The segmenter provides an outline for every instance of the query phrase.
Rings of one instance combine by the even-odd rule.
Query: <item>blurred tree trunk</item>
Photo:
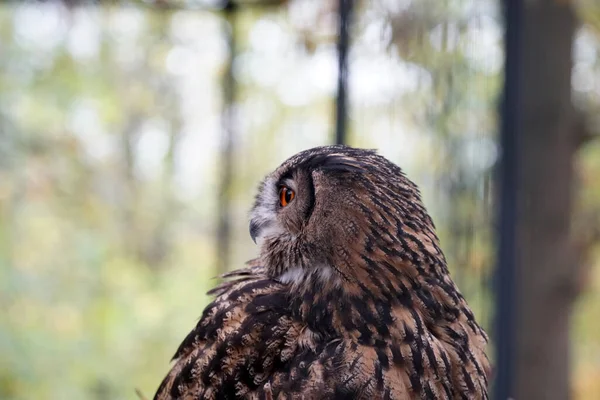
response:
[[[523,39],[520,56],[521,96],[521,112],[519,146],[519,169],[517,261],[517,334],[516,399],[570,399],[569,335],[572,306],[578,292],[579,267],[571,245],[570,231],[574,180],[574,156],[577,149],[579,132],[577,116],[571,102],[572,45],[577,22],[573,4],[569,1],[549,0],[526,0],[524,4],[523,27]]]
[[[233,181],[233,169],[235,137],[234,116],[235,88],[235,81],[233,73],[233,65],[236,52],[236,25],[237,21],[236,17],[237,9],[234,1],[227,1],[224,10],[225,14],[224,33],[227,39],[229,58],[222,82],[223,94],[222,127],[220,162],[220,175],[218,199],[218,215],[216,239],[217,243],[216,266],[218,275],[225,273],[230,265],[231,213],[231,204],[230,200]]]

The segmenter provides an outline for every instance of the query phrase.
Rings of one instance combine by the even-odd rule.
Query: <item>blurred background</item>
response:
[[[207,0],[157,0],[89,3],[72,0],[60,2],[8,2],[0,4],[0,399],[134,399],[134,387],[151,396],[168,369],[171,355],[199,317],[218,273],[238,267],[257,254],[247,230],[247,217],[259,180],[286,158],[303,149],[335,142],[340,4],[337,0],[241,1],[231,3]],[[421,188],[426,206],[433,217],[454,278],[482,324],[492,333],[492,281],[497,247],[494,241],[496,210],[494,170],[499,158],[500,102],[504,78],[504,22],[499,0],[365,0],[353,2],[349,30],[345,143],[375,149],[398,164]],[[600,389],[600,252],[594,239],[585,243],[587,269],[571,319],[571,390],[574,399],[596,399]],[[594,0],[580,0],[574,4],[579,20],[573,41],[571,89],[576,109],[593,117],[600,108],[600,5]],[[590,232],[600,205],[600,143],[592,139],[577,150],[574,211],[577,231]]]

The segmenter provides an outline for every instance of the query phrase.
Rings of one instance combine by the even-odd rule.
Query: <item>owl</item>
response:
[[[406,177],[399,167],[373,151],[341,146],[325,146],[304,151],[290,158],[265,178],[258,190],[249,225],[250,235],[259,247],[259,256],[243,268],[225,275],[226,281],[211,291],[216,297],[205,309],[197,325],[182,342],[174,356],[174,364],[155,395],[156,400],[193,399],[487,399],[490,364],[486,355],[487,336],[450,276],[432,220],[423,206],[417,186]]]

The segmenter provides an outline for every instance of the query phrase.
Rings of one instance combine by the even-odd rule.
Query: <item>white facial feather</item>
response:
[[[271,221],[267,227],[262,229],[260,233],[256,238],[256,243],[260,248],[266,238],[278,236],[283,234],[284,232],[277,221]]]
[[[277,220],[274,208],[278,203],[278,192],[273,178],[268,178],[263,185],[263,189],[260,193],[257,205],[253,210],[250,216],[260,227],[261,225],[260,235],[256,237],[256,242],[260,247],[265,238],[279,235],[283,233],[283,230]]]

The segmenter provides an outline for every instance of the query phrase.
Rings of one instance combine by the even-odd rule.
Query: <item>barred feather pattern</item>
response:
[[[404,176],[399,168],[374,152],[338,146],[327,146],[303,152],[287,161],[265,180],[260,191],[269,190],[269,185],[296,180],[299,193],[313,190],[304,203],[300,199],[297,214],[270,220],[269,195],[257,197],[253,218],[263,218],[257,224],[270,227],[269,234],[262,238],[260,257],[249,263],[249,267],[229,274],[226,281],[211,292],[217,297],[205,310],[197,325],[181,344],[175,355],[175,364],[158,389],[155,400],[184,399],[486,399],[490,365],[485,353],[487,337],[451,278],[431,220],[422,205],[417,187]]]

